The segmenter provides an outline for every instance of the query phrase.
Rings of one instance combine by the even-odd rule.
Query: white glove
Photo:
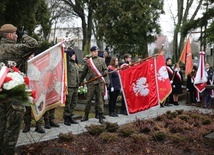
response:
[[[109,91],[113,92],[114,91],[114,87],[111,87],[111,90]]]
[[[187,91],[189,91],[188,87],[186,90]]]
[[[182,86],[181,84],[181,88],[184,88],[183,84]]]
[[[171,79],[170,83],[172,84],[173,82]]]
[[[178,71],[178,67],[177,69],[176,67],[174,71]]]
[[[175,88],[175,85],[173,85],[173,88]]]

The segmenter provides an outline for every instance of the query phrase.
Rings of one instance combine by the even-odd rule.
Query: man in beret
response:
[[[91,58],[87,59],[87,60],[84,66],[83,71],[80,78],[80,83],[83,81],[87,74],[89,80],[94,79],[97,77],[101,77],[92,82],[88,83],[88,90],[91,90],[87,92],[87,100],[85,108],[85,114],[82,120],[80,121],[87,121],[91,106],[91,102],[95,94],[95,97],[97,102],[96,104],[98,108],[99,118],[99,123],[103,124],[105,122],[103,121],[104,105],[103,98],[105,93],[107,93],[104,88],[105,88],[106,84],[108,84],[109,80],[107,74],[108,76],[107,66],[106,66],[104,58],[98,57],[98,47],[96,46],[92,46],[90,50]]]
[[[20,100],[16,99],[14,99],[12,95],[10,98],[8,98],[0,100],[0,154],[7,155],[13,155],[15,152],[15,148],[18,138],[20,131],[21,123],[22,123],[25,110],[25,108]],[[27,58],[25,62],[23,60],[23,55],[27,54],[31,55],[33,50],[38,46],[38,42],[33,38],[17,30],[17,29],[14,25],[10,24],[4,24],[0,29],[0,34],[2,38],[1,40],[0,49],[0,62],[4,62],[6,65],[8,60],[11,61],[15,61],[19,66],[23,66],[26,64]],[[16,44],[17,41],[18,35],[23,42],[24,43]],[[18,63],[21,62],[23,63]]]
[[[67,86],[68,94],[66,95],[66,99],[63,116],[64,120],[64,124],[68,126],[69,126],[72,124],[77,124],[77,123],[73,118],[73,112],[78,100],[78,96],[79,78],[79,68],[76,62],[76,55],[74,50],[71,49],[66,51],[67,55],[68,66],[67,67]]]

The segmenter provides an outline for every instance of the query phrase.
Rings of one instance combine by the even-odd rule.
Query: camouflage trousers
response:
[[[45,112],[45,114],[43,116],[45,121],[50,121],[55,119],[55,115],[54,117],[55,113],[55,108],[51,109]]]
[[[21,105],[22,103],[21,101],[14,99],[8,99],[6,100],[0,100],[0,155],[13,155],[15,152],[15,148],[18,138],[20,131],[21,124],[23,120],[23,118],[25,111],[25,107]]]
[[[103,101],[104,93],[104,83],[97,83],[99,84],[92,85],[88,85],[87,100],[85,108],[85,113],[89,113],[91,108],[91,102],[95,94],[95,100],[96,98],[95,103],[96,101],[95,106],[95,110],[97,110],[99,114],[100,113],[104,113],[104,99]]]
[[[73,111],[77,103],[78,99],[78,88],[68,88],[68,94],[66,96],[66,100],[64,110],[63,116],[66,117],[64,116],[69,116],[73,114]]]
[[[24,115],[24,121],[25,125],[30,125],[32,120],[31,109],[31,107],[26,107],[26,111]],[[42,123],[42,118],[40,118],[37,122],[36,120],[36,125],[41,125]]]

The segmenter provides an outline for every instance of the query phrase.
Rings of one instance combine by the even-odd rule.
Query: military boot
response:
[[[53,127],[60,127],[59,123],[58,125],[53,119],[51,120],[50,121],[50,126]]]
[[[45,131],[41,126],[40,124],[36,124],[36,128],[35,131],[42,134],[46,132]]]
[[[98,119],[99,119],[99,112],[97,111],[95,111],[95,118]],[[107,119],[106,118],[103,114],[103,119]]]
[[[71,125],[70,120],[70,116],[65,116],[64,119],[64,124],[68,126],[70,126]]]
[[[22,132],[25,133],[29,132],[30,130],[30,123],[26,123],[28,124],[25,124],[25,126]]]
[[[81,122],[87,121],[88,119],[88,117],[89,113],[85,113],[84,117],[81,119]]]
[[[103,113],[99,113],[99,122],[100,124],[104,124],[105,123],[103,119]]]
[[[72,114],[69,118],[70,123],[73,124],[78,124],[78,122],[77,122],[73,119]]]
[[[50,124],[49,119],[44,119],[45,125],[43,126],[47,129],[51,129],[51,125]]]
[[[99,114],[97,110],[95,112],[95,118],[98,119],[99,119]]]

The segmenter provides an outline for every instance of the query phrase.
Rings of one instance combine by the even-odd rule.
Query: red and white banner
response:
[[[1,88],[3,84],[8,72],[9,72],[9,68],[5,66],[3,66],[0,71],[0,88]]]
[[[36,90],[37,96],[35,100],[34,99],[35,106],[31,106],[34,118],[36,120],[40,119],[45,112],[60,105],[62,103],[64,103],[65,97],[65,85],[64,62],[63,58],[64,52],[62,47],[62,43],[59,43],[38,55],[28,61],[28,69],[27,74],[30,80],[30,88],[34,90]]]
[[[199,65],[196,75],[194,83],[194,86],[200,93],[204,91],[207,81],[207,78],[205,70],[205,62],[204,64],[205,56],[205,52],[200,52],[199,55],[200,53]]]
[[[146,61],[133,66],[123,70],[120,70],[119,72],[121,83],[123,90],[124,99],[126,104],[128,114],[132,114],[148,109],[157,105],[158,105],[158,97],[156,87],[155,68],[154,63],[154,59],[150,59]]]
[[[157,77],[157,86],[159,102],[162,103],[163,103],[170,94],[172,90],[172,87],[170,81],[169,76],[165,63],[164,57],[163,55],[159,55],[156,60],[156,76],[154,77]]]

